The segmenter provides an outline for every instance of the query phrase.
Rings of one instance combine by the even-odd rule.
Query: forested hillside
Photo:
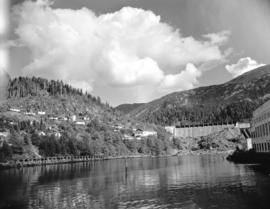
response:
[[[96,116],[100,118],[106,115],[110,114],[115,111],[107,104],[102,103],[100,98],[92,95],[86,92],[84,92],[80,89],[76,89],[67,84],[60,81],[49,80],[41,78],[18,77],[13,79],[9,82],[6,95],[7,95],[7,99],[3,101],[0,107],[0,110],[6,111],[10,108],[18,108],[28,112],[31,111],[46,111],[47,114],[56,115],[88,114],[94,117]]]
[[[126,114],[132,111],[140,106],[144,104],[145,103],[136,103],[132,104],[126,104],[118,105],[115,109],[125,114]]]
[[[246,73],[224,84],[202,87],[185,91],[173,93],[151,102],[140,106],[127,114],[132,117],[139,120],[164,125],[171,125],[179,123],[219,123],[241,121],[252,118],[252,112],[260,105],[269,99],[270,93],[270,66],[267,65]]]
[[[140,122],[121,115],[118,111],[114,109],[107,104],[102,103],[99,97],[95,97],[60,81],[56,81],[39,78],[18,77],[10,80],[6,93],[7,97],[0,105],[0,161],[11,158],[21,158],[47,156],[70,155],[104,155],[111,156],[141,154],[149,154],[153,155],[166,154],[173,148],[173,144],[170,140],[170,135],[165,132],[164,128],[149,124]],[[151,130],[154,134],[136,138],[136,129],[143,130]]]

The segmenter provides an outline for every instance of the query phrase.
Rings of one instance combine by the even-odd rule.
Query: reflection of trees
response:
[[[199,207],[208,209],[211,202],[219,205],[221,201],[226,201],[229,197],[231,202],[237,203],[237,198],[241,198],[243,194],[251,191],[254,187],[254,182],[264,183],[259,179],[254,179],[256,174],[250,168],[243,166],[236,166],[224,160],[220,157],[210,155],[201,157],[193,156],[186,156],[175,158],[158,158],[136,159],[116,160],[72,164],[54,165],[43,167],[39,167],[16,169],[0,172],[0,182],[6,189],[6,194],[0,189],[2,197],[9,202],[24,204],[27,206],[19,208],[103,208],[135,207],[149,204],[163,206],[170,204],[180,208],[190,207],[195,208]],[[265,189],[258,191],[259,195]],[[127,172],[125,168],[127,163]]]

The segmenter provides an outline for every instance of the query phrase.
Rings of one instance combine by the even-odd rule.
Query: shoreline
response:
[[[175,157],[179,157],[189,155],[205,155],[210,154],[217,155],[224,154],[228,155],[234,152],[232,151],[234,150],[222,151],[210,150],[212,151],[181,151],[175,154],[157,155],[137,155],[117,156],[113,157],[107,156],[106,157],[101,155],[97,156],[65,156],[55,157],[37,158],[15,159],[9,160],[5,162],[0,162],[0,170],[4,169],[17,168],[27,167],[44,166],[48,165],[65,164],[70,164],[82,162],[101,161],[107,160],[124,159],[146,158],[160,158]]]
[[[227,157],[227,160],[235,163],[246,164],[269,164],[270,162],[270,153],[266,152],[256,152],[252,150],[253,151],[236,151],[231,154]]]

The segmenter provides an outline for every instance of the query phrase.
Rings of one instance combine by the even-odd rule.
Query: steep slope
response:
[[[131,104],[122,104],[114,108],[117,110],[125,114],[126,114],[134,110],[140,106],[144,104],[145,103],[135,103]]]
[[[45,111],[47,115],[64,116],[79,115],[84,115],[86,114],[92,118],[97,117],[103,120],[108,116],[113,117],[114,110],[110,107],[106,105],[101,102],[99,97],[95,97],[89,94],[81,92],[82,90],[75,89],[68,85],[60,81],[50,81],[41,78],[37,78],[19,77],[9,81],[6,91],[7,99],[1,102],[0,111],[5,113],[8,109],[13,108],[19,109],[23,112],[32,112]]]
[[[129,113],[129,116],[144,121],[165,125],[171,125],[179,122],[186,123],[207,123],[230,122],[252,118],[252,111],[270,97],[270,65],[267,65],[248,72],[224,84],[202,87],[185,91],[177,92],[170,94],[139,107]]]

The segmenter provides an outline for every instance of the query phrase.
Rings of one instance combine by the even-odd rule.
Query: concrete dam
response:
[[[204,125],[183,126],[171,126],[165,127],[165,129],[176,137],[195,137],[206,136],[210,134],[224,130],[226,128],[232,128],[237,127],[237,124],[216,124],[218,125],[212,124],[206,124]]]

